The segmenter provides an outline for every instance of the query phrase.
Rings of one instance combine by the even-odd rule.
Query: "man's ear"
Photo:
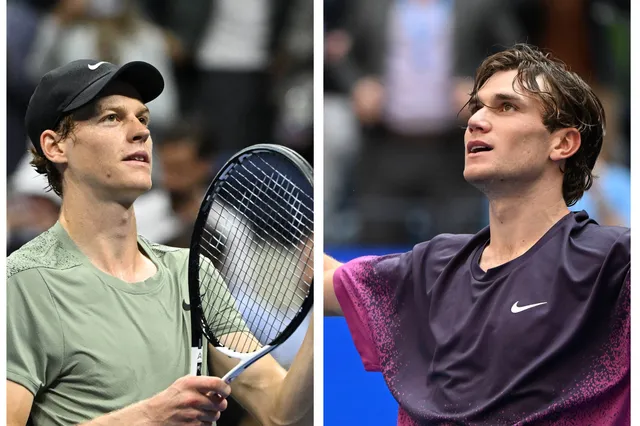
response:
[[[67,146],[66,139],[62,139],[58,134],[51,130],[46,130],[41,134],[40,141],[40,145],[45,157],[56,164],[65,164],[67,161],[66,150]]]
[[[568,128],[555,131],[553,137],[553,143],[550,154],[550,159],[554,161],[562,161],[572,156],[577,152],[581,145],[581,136],[578,130],[574,128]]]

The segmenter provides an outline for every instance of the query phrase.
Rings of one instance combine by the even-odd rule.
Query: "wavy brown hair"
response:
[[[476,102],[480,88],[497,72],[517,70],[517,75],[513,83],[514,91],[518,85],[529,94],[539,98],[543,108],[542,121],[549,132],[564,128],[577,128],[581,137],[581,145],[575,154],[565,160],[562,193],[567,206],[573,206],[591,186],[593,182],[592,171],[602,147],[606,123],[604,108],[592,89],[580,76],[569,70],[567,66],[559,60],[533,46],[525,44],[517,44],[511,48],[495,54],[485,59],[476,72],[475,80],[470,100]],[[545,87],[541,87],[536,79],[541,76]]]

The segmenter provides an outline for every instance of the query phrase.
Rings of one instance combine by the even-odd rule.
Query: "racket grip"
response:
[[[202,347],[191,347],[191,368],[190,375],[200,376],[202,373],[202,368],[201,370],[202,365],[203,351]]]

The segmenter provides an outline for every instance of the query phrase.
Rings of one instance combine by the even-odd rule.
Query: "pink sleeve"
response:
[[[333,279],[336,296],[341,307],[355,345],[360,355],[366,370],[378,372],[391,368],[396,357],[397,345],[396,339],[402,334],[398,309],[398,290],[410,288],[413,284],[412,273],[412,252],[379,256],[369,256],[357,258],[341,266],[335,271]]]
[[[370,257],[357,259],[343,265],[336,270],[333,278],[335,294],[342,310],[356,348],[360,355],[365,369],[374,372],[380,372],[380,361],[375,345],[365,301],[368,297],[363,290],[366,284],[362,281],[362,277],[368,275],[362,269],[371,267],[371,263],[366,261],[373,259]]]

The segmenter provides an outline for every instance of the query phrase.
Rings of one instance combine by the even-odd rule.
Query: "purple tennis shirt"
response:
[[[489,239],[489,229],[485,228],[476,235],[441,235],[417,245],[407,253],[354,259],[340,267],[334,274],[335,291],[357,349],[367,370],[381,372],[391,392],[399,404],[398,425],[600,425],[630,425],[630,232],[629,228],[600,226],[583,211],[569,214],[559,221],[525,254],[503,265],[484,271],[479,266],[480,256]]]

